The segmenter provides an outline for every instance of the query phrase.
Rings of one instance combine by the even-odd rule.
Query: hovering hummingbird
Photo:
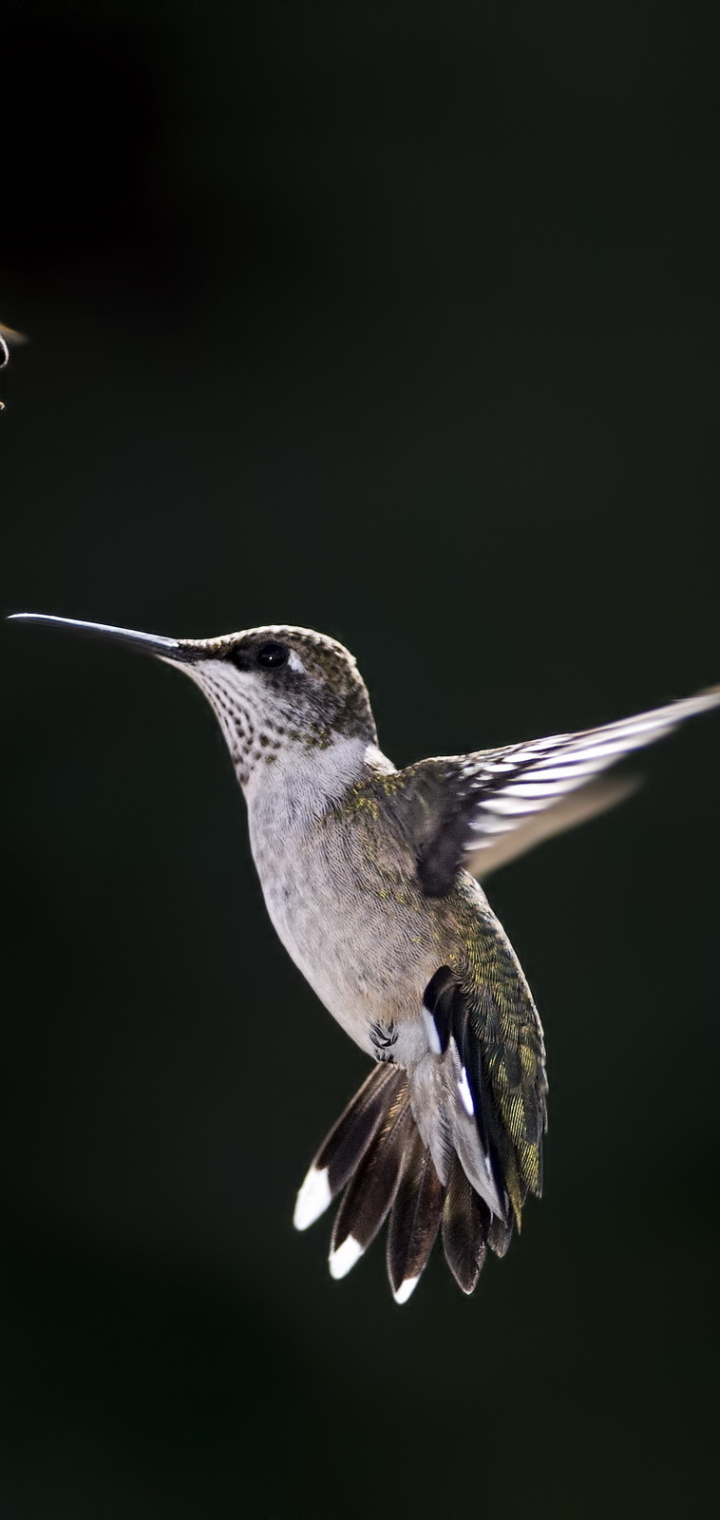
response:
[[[503,1256],[529,1193],[540,1195],[547,1087],[543,1030],[521,966],[477,879],[549,836],[611,806],[628,792],[628,783],[594,779],[628,753],[660,739],[688,718],[720,706],[720,687],[603,727],[463,755],[426,759],[399,771],[380,750],[368,694],[353,657],[339,642],[310,630],[274,625],[204,640],[178,640],[69,619],[22,613],[15,617],[120,641],[183,669],[200,688],[216,713],[247,801],[252,851],[271,920],[294,961],[331,1014],[376,1065],[321,1147],[298,1194],[293,1223],[303,1231],[342,1193],[332,1232],[330,1272],[343,1277],[365,1252],[388,1216],[387,1269],[396,1302],[409,1299],[440,1231],[447,1261],[462,1290],[472,1292],[488,1248]]]

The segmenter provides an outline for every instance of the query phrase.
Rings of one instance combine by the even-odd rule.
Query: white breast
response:
[[[331,1014],[357,1043],[372,1053],[369,1029],[378,999],[377,971],[366,933],[358,934],[357,916],[348,903],[347,883],[333,856],[333,833],[323,823],[333,802],[372,770],[394,769],[374,747],[358,740],[342,740],[326,750],[301,751],[296,747],[254,778],[246,789],[251,845],[270,918],[285,948]]]

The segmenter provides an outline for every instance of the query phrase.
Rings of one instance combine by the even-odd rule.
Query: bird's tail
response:
[[[330,1273],[337,1278],[344,1276],[367,1249],[389,1215],[387,1239],[387,1269],[395,1300],[401,1304],[409,1298],[426,1264],[440,1229],[447,1263],[461,1288],[469,1294],[475,1287],[488,1247],[502,1256],[509,1243],[513,1223],[498,1219],[472,1186],[456,1154],[452,1160],[446,1184],[440,1181],[429,1148],[421,1137],[412,1114],[407,1074],[395,1064],[385,1063],[374,1068],[321,1147],[298,1194],[294,1218],[297,1229],[305,1230],[345,1188],[333,1227],[330,1260]]]

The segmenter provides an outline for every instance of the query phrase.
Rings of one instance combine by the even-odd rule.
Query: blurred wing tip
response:
[[[638,791],[645,781],[644,774],[635,772],[628,775],[604,776],[592,779],[560,799],[542,812],[532,813],[520,820],[496,819],[489,820],[491,828],[488,839],[483,840],[481,835],[471,841],[466,853],[466,868],[480,880],[550,839],[599,817],[630,798]],[[501,835],[496,829],[499,822],[509,831]]]
[[[294,1227],[299,1231],[303,1231],[310,1227],[325,1211],[332,1200],[327,1168],[319,1169],[312,1165],[298,1193],[293,1218]]]
[[[331,1251],[329,1259],[329,1269],[331,1275],[336,1281],[346,1276],[364,1253],[364,1246],[352,1235],[348,1235],[339,1246]]]

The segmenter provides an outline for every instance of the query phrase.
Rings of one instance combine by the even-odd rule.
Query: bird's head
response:
[[[155,656],[185,671],[203,691],[218,719],[243,786],[253,774],[296,747],[299,754],[324,749],[349,738],[374,745],[377,736],[367,691],[352,654],[337,641],[311,630],[281,625],[271,625],[204,640],[172,639],[104,625],[31,613],[15,614],[13,620],[48,625],[114,641]]]

